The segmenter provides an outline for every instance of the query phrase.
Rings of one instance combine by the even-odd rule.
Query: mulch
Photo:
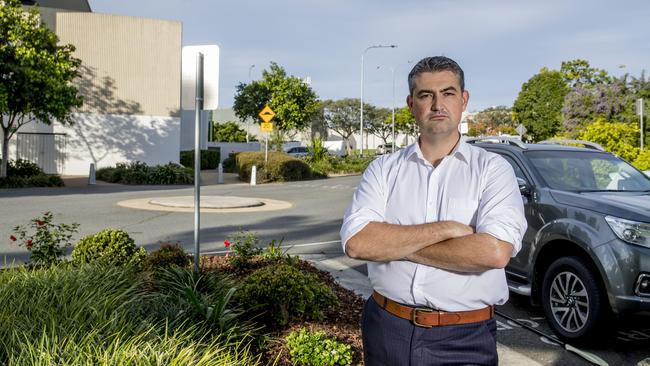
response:
[[[334,337],[339,341],[351,345],[354,352],[353,365],[363,365],[363,356],[360,324],[362,311],[364,303],[364,299],[353,292],[339,285],[329,273],[319,270],[308,262],[300,260],[298,266],[301,271],[317,275],[321,281],[329,286],[337,295],[339,302],[338,306],[326,312],[323,319],[318,321],[307,321],[291,323],[283,327],[264,329],[273,339],[265,349],[264,356],[266,360],[273,360],[278,359],[277,365],[284,366],[292,365],[283,339],[293,331],[303,328],[313,331],[324,331],[329,337]],[[269,262],[254,260],[249,268],[238,270],[229,265],[228,258],[217,256],[203,257],[202,264],[203,270],[215,270],[225,273],[230,273],[236,278],[243,278],[257,269],[264,267]]]

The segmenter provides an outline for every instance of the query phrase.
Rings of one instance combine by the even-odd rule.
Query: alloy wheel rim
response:
[[[551,311],[556,323],[565,331],[573,333],[580,331],[586,324],[589,314],[589,297],[584,284],[578,276],[571,272],[564,271],[556,275],[553,280],[550,289],[550,294],[549,298]]]

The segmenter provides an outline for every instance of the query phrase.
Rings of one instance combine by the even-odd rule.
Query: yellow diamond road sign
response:
[[[268,123],[272,120],[275,115],[275,114],[272,110],[267,104],[259,114],[260,118],[265,122]]]
[[[273,124],[269,122],[263,122],[265,123],[261,123],[261,131],[264,132],[272,132],[273,130]]]

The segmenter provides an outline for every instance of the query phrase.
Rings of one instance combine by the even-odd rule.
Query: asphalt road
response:
[[[27,251],[11,244],[8,238],[14,226],[22,224],[46,211],[54,212],[56,222],[80,223],[80,231],[76,238],[110,227],[125,230],[141,245],[153,251],[163,242],[178,243],[190,251],[193,247],[193,213],[153,211],[119,207],[118,202],[140,198],[193,195],[193,187],[97,185],[91,186],[49,189],[45,188],[0,190],[0,257],[5,257],[5,263],[26,260]],[[244,184],[211,185],[202,187],[202,195],[218,195],[263,198],[291,202],[291,208],[278,211],[203,213],[201,217],[201,248],[203,253],[224,251],[223,240],[241,229],[257,232],[264,245],[273,239],[279,240],[295,254],[323,254],[365,274],[365,264],[344,258],[338,235],[342,217],[359,180],[358,175],[320,180],[251,186]],[[583,349],[598,355],[612,365],[635,365],[640,361],[650,357],[650,315],[625,318],[618,321],[612,331],[603,335],[601,344]],[[545,365],[590,365],[577,356],[498,316],[498,342],[527,358],[530,362]],[[522,321],[548,334],[552,334],[539,307],[531,306],[527,298],[512,294],[510,301],[498,310]]]

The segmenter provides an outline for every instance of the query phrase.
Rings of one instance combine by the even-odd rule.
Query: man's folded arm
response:
[[[477,233],[469,235],[450,239],[423,248],[412,254],[405,257],[405,259],[418,263],[447,270],[461,272],[469,272],[478,273],[493,269],[503,268],[508,264],[513,248],[511,243],[497,239],[490,234],[482,233]]]
[[[473,229],[469,226],[453,221],[445,221],[414,225],[402,225],[390,224],[382,222],[373,221],[367,223],[363,228],[347,240],[344,247],[347,255],[353,258],[374,261],[384,261],[401,260],[410,255],[431,245],[445,241],[449,239],[473,234]]]

